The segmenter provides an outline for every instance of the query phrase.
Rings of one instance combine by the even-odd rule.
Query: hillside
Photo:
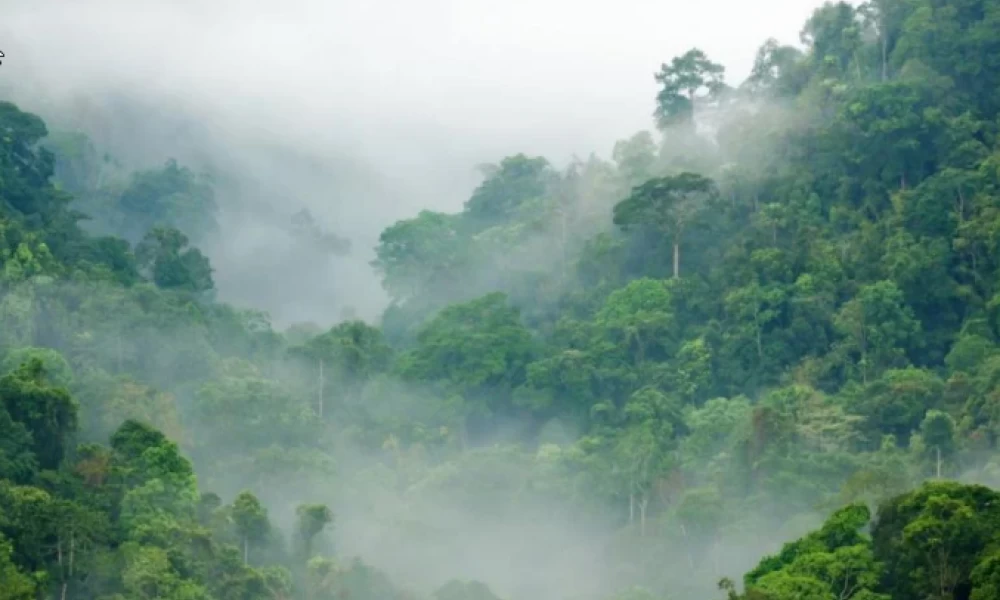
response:
[[[364,600],[405,599],[744,600],[988,600],[999,595],[1000,461],[1000,0],[874,0],[862,5],[826,4],[803,26],[803,48],[764,42],[749,80],[729,86],[722,67],[696,48],[663,64],[650,114],[656,129],[620,140],[607,160],[596,155],[563,167],[523,153],[490,164],[460,213],[420,212],[383,230],[372,264],[392,302],[378,323],[345,320],[329,329],[307,322],[280,330],[259,310],[218,302],[213,265],[201,248],[220,235],[213,180],[172,159],[155,169],[127,171],[80,132],[50,130],[27,106],[0,105],[0,600]],[[348,252],[351,242],[302,211],[288,226],[302,260]]]

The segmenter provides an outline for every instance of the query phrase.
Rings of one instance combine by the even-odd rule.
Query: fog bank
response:
[[[277,4],[260,1],[3,0],[0,39],[7,57],[0,68],[0,91],[59,126],[82,128],[107,149],[125,160],[151,165],[170,157],[228,172],[238,185],[220,191],[225,236],[211,252],[222,298],[270,311],[278,322],[309,320],[330,324],[347,308],[371,320],[387,301],[367,263],[381,228],[420,209],[457,210],[479,180],[476,165],[518,152],[546,156],[559,165],[575,155],[608,154],[615,140],[649,127],[656,88],[652,75],[660,63],[696,45],[727,66],[731,83],[746,76],[755,50],[768,36],[794,42],[802,22],[819,1],[773,0],[750,4],[726,0],[687,3],[531,1],[527,2],[382,0],[360,3],[291,0]],[[325,226],[353,241],[351,256],[321,266],[328,278],[297,269],[275,224],[304,206]]]

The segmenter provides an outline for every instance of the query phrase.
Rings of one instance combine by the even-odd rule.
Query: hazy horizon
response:
[[[242,187],[258,191],[267,216],[238,214],[226,243],[210,250],[223,299],[269,311],[278,323],[312,320],[329,325],[348,307],[371,321],[387,301],[368,263],[381,229],[422,209],[458,210],[480,178],[475,166],[521,152],[544,156],[561,166],[574,156],[609,155],[615,141],[651,127],[656,71],[662,63],[696,45],[727,68],[727,81],[735,85],[748,75],[756,49],[769,37],[796,44],[801,25],[820,1],[769,0],[753,4],[714,0],[694,4],[658,5],[636,1],[573,3],[563,0],[512,3],[432,0],[414,4],[394,0],[360,3],[291,0],[279,4],[225,0],[207,2],[3,0],[0,42],[7,57],[0,68],[0,85],[28,110],[66,114],[67,105],[88,115],[90,133],[117,154],[151,163],[173,156],[190,163],[209,162],[249,176]],[[277,261],[274,272],[284,283],[261,290],[255,253],[273,255],[252,231],[274,226],[273,211],[288,213],[307,206],[326,227],[353,240],[353,255],[330,264],[330,281],[303,282]],[[138,120],[123,125],[119,108],[108,107],[110,96],[145,106]],[[312,171],[312,183],[297,175],[286,182],[274,165],[278,161]],[[227,206],[246,213],[246,197]]]

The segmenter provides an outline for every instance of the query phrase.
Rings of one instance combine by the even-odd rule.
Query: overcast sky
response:
[[[341,202],[331,214],[368,248],[382,227],[421,208],[456,210],[476,183],[475,165],[518,152],[544,155],[561,165],[573,154],[608,156],[615,140],[650,127],[656,85],[652,76],[662,63],[696,45],[728,68],[728,81],[735,85],[748,74],[756,49],[771,35],[786,43],[798,43],[798,32],[818,0],[504,0],[157,0],[0,0],[0,49],[7,53],[0,70],[0,85],[35,86],[31,100],[84,92],[123,91],[148,98],[181,103],[196,114],[215,137],[265,141],[322,157],[339,153],[368,161],[395,192]]]
[[[8,56],[2,75],[15,76],[23,55],[37,76],[56,77],[68,87],[112,80],[173,94],[187,94],[232,114],[264,113],[266,123],[303,133],[348,137],[376,156],[401,138],[432,135],[446,152],[459,151],[468,140],[509,153],[521,149],[560,157],[571,152],[607,151],[610,142],[648,125],[655,85],[651,76],[661,63],[695,45],[728,67],[732,84],[748,74],[756,48],[770,35],[794,43],[805,18],[818,3],[814,0],[699,0],[695,1],[603,0],[329,0],[0,0],[0,41]],[[315,124],[333,121],[351,130],[317,131]]]

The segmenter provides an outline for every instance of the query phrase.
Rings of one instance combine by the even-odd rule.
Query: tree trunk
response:
[[[65,600],[67,585],[67,575],[64,566],[63,544],[62,535],[60,534],[57,540],[57,563],[59,567],[59,572],[61,580],[60,589],[60,599]]]
[[[243,555],[244,565],[248,565],[248,537],[244,535],[243,540]]]
[[[865,324],[862,318],[861,326],[859,328],[859,345],[861,361],[861,368],[863,383],[865,386],[868,382],[868,369],[869,367],[867,361],[867,342],[865,330]]]
[[[639,502],[640,518],[640,537],[645,537],[646,511],[648,504],[649,499],[645,494]]]
[[[564,206],[561,211],[561,273],[564,280],[566,276],[567,256],[567,212]]]
[[[320,419],[323,419],[324,405],[324,362],[321,357],[319,361],[318,395],[317,402],[317,412]]]
[[[645,358],[645,351],[646,347],[642,338],[642,336],[636,333],[632,336],[636,343],[636,366],[640,366],[644,364]]]
[[[673,246],[673,276],[675,279],[679,277],[680,271],[680,257],[679,240],[675,239]]]
[[[635,502],[634,493],[630,493],[629,498],[629,524],[633,524],[634,520]]]
[[[70,537],[69,560],[68,566],[69,570],[67,584],[64,584],[62,598],[62,600],[66,600],[66,593],[68,585],[68,581],[72,579],[74,575],[75,555],[75,535],[71,530]]]
[[[691,543],[685,543],[685,547],[690,569],[693,571],[695,569],[695,565],[693,557],[691,553]],[[680,525],[682,533],[686,542],[690,542],[686,528],[683,524]]]
[[[881,78],[884,83],[887,80],[888,76],[887,51],[887,38],[884,31],[883,31],[881,47],[881,55],[882,61]]]
[[[759,319],[760,305],[755,302],[754,323],[755,321],[756,345],[759,360],[763,363],[762,328]]]
[[[960,185],[957,189],[959,199],[959,203],[958,218],[960,224],[965,222],[964,221],[965,203],[963,194]]]
[[[460,429],[459,433],[461,448],[462,452],[468,450],[469,444],[468,427],[468,423],[467,418],[463,417],[460,421],[459,427]]]
[[[305,540],[304,550],[305,548],[305,561],[307,562],[310,560],[312,552],[312,542],[311,537],[307,537]]]
[[[97,175],[97,179],[94,187],[95,191],[101,191],[104,185],[105,175],[106,169],[102,166],[99,170]]]

